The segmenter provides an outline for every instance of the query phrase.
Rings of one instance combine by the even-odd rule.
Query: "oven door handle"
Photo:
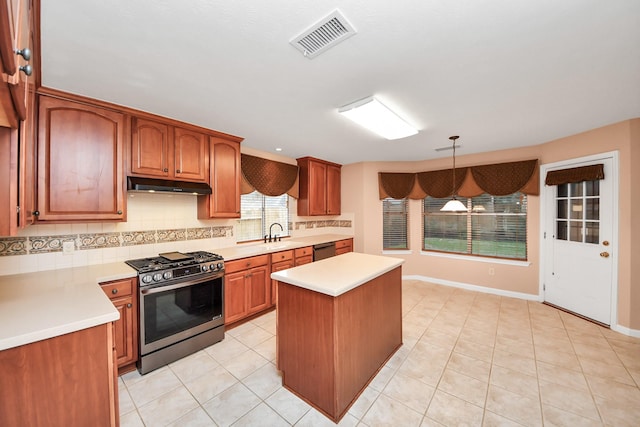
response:
[[[140,292],[143,295],[148,295],[177,289],[192,286],[197,284],[206,282],[213,279],[219,278],[220,276],[210,276],[205,279],[196,281],[191,281],[164,286],[161,285],[156,287],[150,288],[141,289]]]

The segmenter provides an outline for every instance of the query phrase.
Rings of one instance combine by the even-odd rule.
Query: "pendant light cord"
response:
[[[455,160],[456,140],[460,137],[458,136],[452,136],[448,138],[453,141],[453,158],[452,189],[452,195],[453,199],[456,199],[456,184],[455,173],[456,165]]]

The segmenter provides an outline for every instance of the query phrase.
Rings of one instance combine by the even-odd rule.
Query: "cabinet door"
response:
[[[40,100],[38,123],[38,221],[54,221],[63,222],[101,220],[125,220],[124,207],[123,162],[124,132],[124,115],[117,112],[64,100],[42,96]]]
[[[326,195],[327,199],[327,209],[326,213],[329,215],[339,215],[341,212],[341,168],[332,165],[328,165],[326,178],[327,186],[326,185],[327,191]]]
[[[241,271],[225,275],[224,296],[224,315],[225,323],[228,324],[241,319],[247,315],[247,302],[246,293],[247,281],[246,277],[247,273],[246,271]]]
[[[113,322],[114,330],[114,345],[116,352],[116,356],[117,366],[120,367],[131,364],[137,361],[138,353],[138,325],[137,304],[136,279],[125,279],[100,283],[102,289],[109,298],[121,316],[117,321]]]
[[[27,119],[20,124],[19,142],[20,146],[19,161],[19,189],[18,200],[20,208],[18,223],[18,228],[24,228],[35,223],[36,219],[33,213],[36,209],[36,185],[37,179],[36,170],[37,160],[36,137],[36,120],[35,87],[32,81],[28,85],[27,108]]]
[[[202,219],[211,218],[240,218],[240,194],[241,162],[240,143],[211,136],[210,143],[210,184],[214,193],[206,197],[198,197],[198,217]]]
[[[170,176],[169,166],[170,162],[169,137],[169,126],[158,122],[138,118],[134,118],[132,125],[132,134],[130,158],[131,160],[130,170],[132,174],[153,177],[166,178]]]
[[[0,70],[3,74],[0,78],[0,126],[15,128],[19,127],[20,121],[25,120],[28,101],[28,83],[31,79],[23,72],[18,67],[33,63],[34,55],[27,61],[23,57],[16,55],[15,51],[27,48],[34,49],[31,40],[31,21],[30,0],[8,0],[0,3]]]
[[[208,140],[206,135],[180,128],[175,128],[174,131],[174,173],[176,179],[181,180],[207,182],[208,178],[208,167],[209,161],[208,144]]]
[[[327,164],[311,161],[309,164],[309,215],[325,215],[327,212],[327,203],[326,182]]]
[[[136,325],[137,319],[133,297],[128,297],[113,299],[112,302],[120,315],[120,319],[114,322],[114,328],[115,334],[114,338],[117,357],[117,365],[120,367],[137,361],[137,349],[138,345],[137,338],[137,329]]]
[[[11,236],[16,234],[17,228],[17,211],[18,205],[17,192],[18,184],[17,180],[18,176],[17,162],[18,156],[18,132],[14,129],[0,127],[0,184],[1,188],[0,195],[0,236]]]
[[[304,255],[306,256],[296,257],[295,262],[295,266],[298,266],[310,263],[314,262],[313,261],[313,256],[311,255]]]
[[[271,271],[272,273],[275,272],[295,267],[294,266],[294,260],[288,260],[286,261],[280,262],[272,264]],[[271,305],[275,305],[277,302],[277,280],[271,279]]]
[[[267,266],[262,266],[251,269],[248,272],[247,306],[249,314],[263,310],[267,308],[271,305],[270,288],[270,281]]]

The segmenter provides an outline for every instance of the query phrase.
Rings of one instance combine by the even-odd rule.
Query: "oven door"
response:
[[[149,353],[224,324],[223,301],[224,274],[216,274],[197,279],[178,280],[154,287],[140,287],[140,350],[142,355]]]

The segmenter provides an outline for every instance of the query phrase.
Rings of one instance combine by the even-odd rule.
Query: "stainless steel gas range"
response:
[[[224,261],[221,255],[200,251],[184,253],[176,252],[163,253],[156,257],[126,261],[127,264],[137,270],[139,282],[140,356],[137,367],[142,375],[220,341],[224,338]]]

